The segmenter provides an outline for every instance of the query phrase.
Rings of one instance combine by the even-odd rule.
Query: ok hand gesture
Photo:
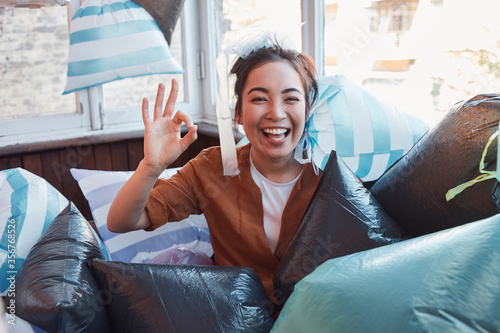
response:
[[[174,113],[175,105],[179,90],[178,82],[173,78],[170,93],[168,97],[164,111],[162,109],[165,91],[165,84],[159,83],[154,109],[154,119],[151,120],[149,114],[149,102],[147,98],[143,98],[142,109],[142,116],[145,127],[144,146],[144,161],[153,174],[159,175],[162,171],[175,161],[197,138],[197,126],[193,124],[190,116],[181,110]],[[183,122],[190,129],[185,136],[181,138],[181,126]]]

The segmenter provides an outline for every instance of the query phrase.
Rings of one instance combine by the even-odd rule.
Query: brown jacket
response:
[[[270,298],[273,290],[273,274],[299,225],[321,176],[316,176],[311,164],[306,165],[304,171],[294,187],[283,212],[280,236],[275,254],[271,249],[264,231],[262,198],[260,190],[254,182],[250,172],[250,162],[249,158],[250,144],[237,148],[237,152],[240,175],[235,177],[223,176],[223,171],[220,148],[212,147],[204,150],[169,179],[158,179],[147,201],[146,209],[152,225],[148,230],[153,230],[167,222],[181,220],[192,214],[204,214],[209,227],[211,242],[215,255],[215,264],[226,266],[242,266],[254,269],[262,281],[267,293]]]

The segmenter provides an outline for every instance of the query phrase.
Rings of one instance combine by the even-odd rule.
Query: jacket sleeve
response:
[[[155,184],[148,198],[145,209],[151,222],[151,226],[144,230],[151,231],[159,227],[168,222],[180,221],[193,214],[200,214],[202,213],[192,185],[196,183],[195,179],[196,175],[192,161],[190,161],[174,175],[167,179],[158,179]]]

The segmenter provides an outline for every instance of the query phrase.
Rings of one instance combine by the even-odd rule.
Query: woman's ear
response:
[[[237,124],[242,125],[243,125],[243,121],[241,115],[241,111],[237,103],[235,106],[235,120]]]

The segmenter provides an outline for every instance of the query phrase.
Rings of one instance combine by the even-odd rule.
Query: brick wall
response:
[[[75,95],[61,96],[65,85],[69,42],[67,7],[46,7],[39,9],[6,8],[0,10],[0,119],[16,114],[16,116],[31,115],[41,113],[56,113],[71,112],[75,110]]]

